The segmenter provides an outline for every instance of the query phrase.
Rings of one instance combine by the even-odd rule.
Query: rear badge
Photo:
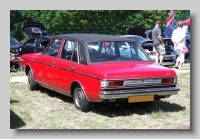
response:
[[[170,73],[165,73],[166,76],[170,75]]]

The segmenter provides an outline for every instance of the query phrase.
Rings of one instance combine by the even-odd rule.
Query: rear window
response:
[[[14,38],[10,37],[10,45],[19,45],[21,43],[19,41]]]
[[[98,42],[88,43],[88,50],[90,62],[94,62],[111,61],[122,61],[126,60],[137,61],[149,61],[149,58],[144,50],[140,48],[138,44],[134,42],[119,42],[115,41],[117,42]]]

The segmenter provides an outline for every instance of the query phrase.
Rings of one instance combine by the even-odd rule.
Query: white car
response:
[[[152,40],[148,40],[141,36],[135,35],[123,35],[125,36],[120,36],[122,37],[129,38],[136,41],[137,42],[142,46],[153,61],[155,61],[156,57],[156,55],[155,51],[156,51],[152,44],[153,42]],[[169,42],[170,38],[164,38],[165,45],[166,51],[166,55],[164,60],[162,64],[164,66],[174,66],[176,62],[176,57],[177,55],[175,54],[173,49],[171,45],[168,44],[168,40]]]

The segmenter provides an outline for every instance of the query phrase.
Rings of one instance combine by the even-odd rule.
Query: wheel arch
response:
[[[31,65],[26,65],[25,68],[25,74],[28,75],[28,71],[31,70],[32,71],[31,67],[29,66]]]
[[[74,90],[78,84],[81,88],[82,88],[83,92],[85,95],[86,99],[90,102],[90,101],[87,96],[85,92],[85,90],[81,83],[78,81],[73,81],[70,87],[70,93],[73,98],[73,96]]]

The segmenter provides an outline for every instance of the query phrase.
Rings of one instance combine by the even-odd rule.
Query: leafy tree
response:
[[[10,32],[11,36],[17,37],[17,38],[21,39],[24,37],[19,29],[22,24],[26,22],[39,22],[43,23],[47,30],[48,34],[53,35],[59,34],[76,33],[95,33],[112,34],[117,35],[130,33],[131,34],[137,33],[134,31],[130,32],[136,28],[141,30],[138,31],[143,34],[142,29],[151,29],[155,26],[155,20],[160,20],[164,23],[163,28],[165,27],[165,24],[171,10],[17,10],[11,10],[10,15],[11,21]],[[175,10],[175,17],[177,17],[181,20],[186,20],[190,15],[190,10]]]

